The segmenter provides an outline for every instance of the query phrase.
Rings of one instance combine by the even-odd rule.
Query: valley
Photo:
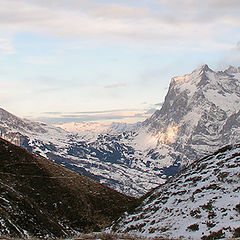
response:
[[[215,239],[240,237],[239,193],[240,171],[240,68],[230,67],[222,71],[215,72],[205,64],[188,74],[172,78],[164,103],[151,117],[140,123],[130,125],[122,124],[99,125],[98,123],[78,123],[51,125],[20,118],[2,108],[0,110],[0,188],[0,234],[12,238],[66,238],[87,233],[101,232],[107,236],[131,236],[130,239]]]
[[[98,125],[92,126],[88,123],[87,131],[83,131],[80,124],[75,124],[75,130],[70,132],[58,127],[25,119],[21,119],[2,109],[0,111],[0,136],[5,139],[25,148],[30,151],[50,159],[59,164],[69,169],[80,173],[123,193],[133,196],[140,196],[162,183],[195,160],[213,152],[222,146],[237,142],[240,136],[240,109],[240,68],[230,67],[223,71],[214,72],[207,65],[203,65],[189,74],[172,79],[165,100],[161,109],[156,111],[150,118],[134,126],[112,126],[111,131],[109,126],[99,133],[90,129],[102,129],[103,127]]]

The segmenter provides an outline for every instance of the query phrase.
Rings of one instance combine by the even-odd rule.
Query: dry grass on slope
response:
[[[122,194],[116,191],[104,186],[76,173],[70,171],[56,164],[51,161],[32,154],[27,151],[4,140],[0,139],[0,234],[22,238],[27,237],[27,234],[39,238],[46,237],[67,237],[75,231],[82,232],[87,232],[100,231],[111,224],[115,220],[124,212],[134,207],[136,203],[136,199]]]

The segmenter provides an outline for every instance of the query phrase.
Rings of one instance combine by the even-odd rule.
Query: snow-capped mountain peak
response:
[[[233,136],[228,131],[223,134],[225,121],[240,110],[240,77],[238,74],[230,75],[224,72],[215,72],[206,65],[204,65],[190,73],[180,77],[174,77],[172,80],[162,108],[154,113],[151,118],[147,119],[144,123],[144,125],[152,135],[159,136],[160,149],[166,145],[170,146],[176,150],[172,151],[183,159],[185,158],[181,153],[187,154],[190,159],[196,156],[202,157],[204,153],[211,152],[213,147],[222,146],[220,145],[229,143],[229,137],[236,140],[236,131],[232,129]],[[171,130],[173,125],[175,130],[170,132],[175,135],[172,141],[162,141],[168,134],[170,128]],[[237,120],[239,125],[239,118],[235,117]]]
[[[98,121],[100,122],[94,121],[96,122],[74,122],[66,123],[54,124],[54,126],[65,130],[72,133],[77,134],[86,140],[96,140],[100,134],[120,134],[126,131],[134,131],[138,129],[141,124],[142,123],[138,122],[134,124],[130,124],[119,122],[106,122]]]
[[[209,91],[209,90],[216,91],[216,93],[223,95],[234,93],[234,94],[239,95],[239,90],[240,82],[238,76],[234,76],[239,73],[238,68],[232,66],[223,72],[215,72],[208,67],[208,65],[204,65],[199,68],[195,70],[191,74],[187,74],[182,77],[174,77],[171,82],[171,86],[179,90],[177,91],[184,91],[191,96],[195,93],[199,91],[205,93]],[[229,75],[230,72],[233,75]],[[213,92],[209,93],[212,94]]]
[[[0,118],[4,120],[0,121],[0,135],[4,138],[23,146],[30,150],[43,156],[47,157],[72,170],[80,172],[118,190],[135,196],[146,192],[176,173],[180,169],[194,160],[213,152],[222,146],[237,142],[240,138],[240,74],[232,69],[232,74],[222,71],[215,72],[205,64],[191,73],[183,76],[173,78],[161,109],[156,111],[151,117],[136,127],[114,124],[104,128],[110,130],[97,133],[89,139],[89,133],[103,127],[96,124],[77,124],[70,126],[81,131],[76,133],[71,133],[56,127],[21,119],[11,115]],[[2,110],[2,115],[8,114]]]
[[[202,76],[208,72],[212,72],[214,71],[210,68],[209,67],[207,64],[204,64],[202,65],[198,68],[194,70],[191,74],[192,76],[193,74]]]
[[[227,67],[224,72],[228,74],[234,74],[232,75],[239,73],[240,73],[240,67],[235,67],[230,65],[229,67],[228,65],[228,69]]]

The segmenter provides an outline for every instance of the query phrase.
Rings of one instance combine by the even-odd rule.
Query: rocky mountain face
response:
[[[12,144],[0,138],[0,231],[0,235],[24,239],[29,237],[48,238],[55,238],[68,237],[79,232],[86,232],[99,231],[110,225],[114,219],[116,220],[122,213],[132,208],[136,203],[136,199],[124,195],[78,174],[68,170],[48,160],[30,153],[26,150]]]
[[[113,230],[126,233],[134,233],[139,235],[164,237],[172,239],[203,239],[203,240],[240,237],[240,148],[240,144],[224,147],[213,154],[194,162],[189,166],[170,179],[164,184],[158,187],[144,197],[141,205],[136,209],[135,213],[128,215],[127,214],[112,227]]]
[[[240,68],[229,67],[226,71],[213,72],[206,64],[191,73],[181,77],[176,77],[172,79],[168,92],[161,110],[155,112],[152,117],[146,120],[143,125],[147,128],[150,133],[157,137],[158,141],[157,145],[163,147],[171,148],[169,154],[175,158],[177,154],[185,164],[195,159],[213,151],[224,145],[231,143],[235,143],[239,138],[240,128]]]
[[[214,72],[206,64],[191,73],[181,77],[172,78],[165,101],[161,109],[157,111],[147,120],[130,131],[125,127],[121,130],[100,133],[91,137],[85,132],[72,133],[56,127],[17,118],[4,110],[0,108],[0,133],[2,137],[42,156],[46,157],[67,168],[81,173],[117,190],[133,196],[139,196],[162,183],[175,174],[182,168],[196,159],[213,152],[223,145],[237,142],[240,137],[240,68],[230,67],[224,71]]]

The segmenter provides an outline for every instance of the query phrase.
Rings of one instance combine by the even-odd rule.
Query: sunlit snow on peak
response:
[[[175,124],[173,124],[168,126],[165,132],[162,132],[158,133],[159,142],[157,143],[162,144],[169,144],[174,142],[176,138],[178,131],[178,126]]]

